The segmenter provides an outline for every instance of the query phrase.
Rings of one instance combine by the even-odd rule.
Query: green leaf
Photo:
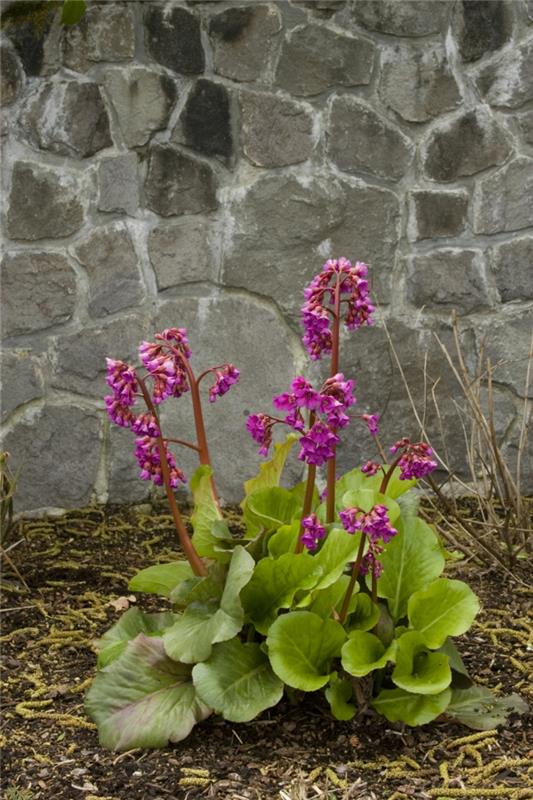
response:
[[[318,589],[324,589],[338,580],[349,562],[354,561],[359,547],[361,533],[351,535],[341,528],[335,528],[330,530],[319,552],[314,557],[314,561],[322,568],[323,573],[316,587]]]
[[[296,498],[300,506],[303,508],[305,496],[307,489],[307,480],[305,480],[290,489],[291,494]],[[320,496],[317,487],[314,485],[310,511],[313,512],[320,503]]]
[[[204,577],[194,576],[189,579],[184,581],[173,589],[170,595],[170,599],[173,604],[180,607],[185,607],[194,603],[218,605],[223,592],[228,570],[227,566],[213,560],[208,566],[208,575]]]
[[[244,485],[245,493],[245,498],[241,504],[243,512],[245,511],[248,496],[258,490],[268,488],[279,486],[281,475],[287,458],[293,446],[298,439],[296,434],[290,433],[284,442],[274,444],[274,456],[268,461],[261,463],[258,475],[253,478],[246,481]]]
[[[270,626],[275,619],[279,608],[290,608],[297,590],[309,590],[316,585],[322,573],[321,569],[315,562],[314,557],[304,552],[299,554],[287,553],[276,559],[266,558],[257,563],[252,578],[247,586],[243,589],[241,599],[246,613],[260,633],[267,634]]]
[[[387,506],[390,523],[394,523],[400,517],[401,509],[398,503],[393,499],[387,495],[382,494],[369,488],[361,488],[356,491],[348,491],[342,497],[341,504],[341,508],[356,507],[367,513],[377,504],[383,505]]]
[[[378,605],[372,602],[371,597],[365,593],[362,592],[354,596],[355,601],[353,610],[348,619],[348,629],[350,633],[352,630],[369,631],[374,628],[380,618],[380,609]]]
[[[451,689],[446,689],[437,695],[426,695],[414,694],[398,688],[393,690],[385,689],[372,701],[372,706],[390,722],[402,721],[411,726],[423,725],[433,720],[445,711],[449,704],[452,694]]]
[[[449,637],[439,649],[439,652],[444,653],[448,658],[452,670],[459,675],[466,679],[471,683],[468,672],[460,655],[452,639]],[[458,688],[466,688],[466,686],[462,686]],[[455,689],[455,679],[454,681],[454,687]]]
[[[324,686],[330,680],[331,670],[331,660],[339,655],[346,635],[341,625],[331,619],[323,619],[309,611],[296,611],[280,616],[270,627],[267,640],[269,658],[275,673],[289,686],[305,691],[314,691]]]
[[[452,676],[448,658],[445,654],[429,652],[421,635],[415,631],[406,633],[397,640],[396,666],[392,674],[392,680],[398,687],[417,694],[438,694],[450,685]]]
[[[219,608],[206,604],[195,603],[187,608],[185,612],[164,635],[163,639],[166,651],[171,658],[187,663],[194,663],[205,660],[210,657],[213,644],[231,639],[241,630],[244,619],[244,612],[239,597],[241,591],[251,578],[255,564],[252,558],[241,545],[234,550]]]
[[[166,597],[170,597],[172,591],[182,582],[193,577],[194,574],[190,565],[187,561],[177,561],[168,563],[155,565],[144,569],[137,573],[130,581],[128,585],[129,589],[137,592],[151,593]]]
[[[437,536],[427,524],[418,518],[409,518],[405,520],[399,520],[396,525],[398,533],[387,545],[380,559],[383,565],[383,572],[377,583],[378,595],[387,599],[390,612],[396,622],[407,614],[407,605],[410,595],[422,588],[439,576],[444,568],[444,559],[441,553]]]
[[[528,705],[517,693],[509,696],[496,696],[486,687],[473,686],[467,689],[453,690],[451,702],[447,710],[447,715],[475,730],[490,730],[505,723],[510,713],[527,713]]]
[[[195,724],[209,716],[212,710],[198,698],[191,680],[191,668],[170,659],[165,653],[162,639],[156,637],[150,638],[141,633],[129,643],[120,657],[98,672],[87,694],[85,703],[88,714],[97,723],[101,745],[119,752],[136,748],[158,748],[185,738]]]
[[[67,25],[73,25],[78,23],[84,15],[86,8],[86,4],[85,0],[64,0],[61,19],[62,24]]]
[[[213,534],[213,525],[216,521],[221,520],[222,516],[214,500],[211,482],[212,468],[207,465],[201,465],[195,472],[190,480],[190,486],[194,501],[195,508],[191,518],[194,533],[192,539],[193,545],[200,556],[211,558],[225,563],[230,560],[231,554],[220,550],[220,537]]]
[[[199,696],[208,705],[227,720],[234,722],[248,722],[266,709],[277,704],[283,695],[283,683],[273,672],[268,658],[257,643],[242,643],[237,638],[215,646],[209,660],[193,668],[193,681]]]
[[[362,677],[377,669],[382,669],[389,661],[394,660],[395,642],[387,650],[379,638],[370,633],[356,630],[350,633],[348,641],[343,645],[341,662],[344,669],[349,673],[357,677]]]
[[[247,536],[254,536],[261,529],[268,531],[276,530],[281,526],[292,522],[293,518],[299,511],[301,507],[297,498],[293,496],[289,490],[278,487],[272,487],[255,491],[247,497],[244,512],[244,517],[247,529]]]
[[[98,668],[102,667],[114,660],[122,653],[129,641],[133,639],[140,633],[148,635],[159,635],[166,629],[173,625],[177,618],[175,614],[168,612],[145,614],[140,609],[133,607],[126,611],[116,623],[99,639],[94,642],[95,646],[99,651],[98,662]]]
[[[300,527],[300,520],[296,519],[290,524],[281,526],[270,538],[268,542],[268,550],[272,558],[277,558],[287,552],[294,552],[298,538]]]
[[[345,679],[338,679],[334,678],[331,683],[325,690],[325,695],[330,705],[333,716],[338,720],[345,721],[352,719],[356,712],[355,706],[347,701],[351,699],[353,692],[351,683]]]
[[[479,601],[468,585],[460,581],[440,578],[433,582],[424,590],[419,591],[412,595],[408,604],[408,616],[412,627],[421,633],[424,640],[428,647],[435,649],[441,647],[448,636],[457,636],[467,631],[479,610]]]
[[[312,592],[312,600],[308,608],[308,610],[324,618],[331,617],[333,609],[340,612],[345,594],[350,581],[350,577],[346,575],[341,575],[339,579],[333,584],[322,590]],[[357,583],[350,599],[348,612],[353,611],[357,602],[359,587]]]

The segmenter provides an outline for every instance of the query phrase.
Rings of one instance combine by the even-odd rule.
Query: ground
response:
[[[391,724],[370,712],[347,724],[333,720],[321,699],[311,694],[301,705],[281,704],[249,724],[230,724],[214,716],[196,728],[186,741],[159,751],[113,753],[100,748],[96,730],[84,714],[83,695],[95,671],[95,655],[90,643],[113,623],[127,604],[136,602],[152,610],[166,606],[147,596],[132,596],[126,582],[139,569],[157,561],[176,559],[176,541],[169,515],[147,507],[118,509],[100,507],[71,512],[57,519],[19,521],[18,537],[25,540],[10,552],[27,583],[27,591],[6,568],[2,585],[3,717],[0,739],[3,751],[3,797],[7,800],[165,800],[195,798],[310,800],[314,798],[372,800],[475,798],[533,798],[533,784],[528,778],[533,762],[526,717],[512,716],[506,727],[477,734],[444,718],[416,730]],[[531,589],[501,572],[488,570],[468,561],[451,563],[446,573],[466,580],[479,595],[483,609],[470,633],[458,640],[465,662],[478,682],[502,692],[516,691],[526,699],[531,693],[527,653],[532,634]]]

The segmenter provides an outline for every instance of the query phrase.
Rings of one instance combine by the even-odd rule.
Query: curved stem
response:
[[[364,550],[366,535],[361,532],[361,538],[358,552],[352,570],[350,581],[345,594],[339,617],[340,624],[343,624],[346,618],[352,594],[358,577],[364,553]]]
[[[379,491],[381,494],[385,494],[388,484],[391,478],[395,468],[397,465],[402,455],[403,454],[399,454],[389,467],[381,483]]]
[[[224,367],[228,365],[226,364],[223,364],[212,367],[208,368],[208,369],[201,373],[197,379],[196,380],[197,385],[199,385],[203,378],[207,376],[208,374]]]
[[[166,438],[165,436],[164,440],[165,442],[169,442],[178,444],[194,450],[194,451],[199,452],[199,450],[198,446],[186,441],[175,438]]]
[[[181,546],[194,572],[198,576],[205,576],[208,574],[205,566],[195,549],[189,536],[178,508],[177,503],[170,482],[170,472],[165,450],[163,438],[160,434],[157,439],[160,458],[161,470],[169,505]],[[154,417],[160,431],[160,424],[157,412],[143,379],[138,378],[138,382],[141,388],[144,400],[150,412]]]
[[[330,372],[331,378],[339,372],[340,343],[340,303],[341,299],[340,286],[340,279],[337,275],[334,298],[334,311],[332,337],[332,346]],[[335,455],[328,461],[327,474],[327,502],[326,521],[331,524],[334,521],[335,513],[335,493],[336,471],[336,458]]]

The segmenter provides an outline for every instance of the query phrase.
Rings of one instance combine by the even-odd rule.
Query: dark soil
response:
[[[318,694],[295,706],[285,702],[250,723],[237,725],[212,717],[197,727],[186,741],[159,751],[133,751],[119,755],[100,748],[95,728],[84,715],[83,695],[94,673],[96,659],[90,642],[115,622],[128,603],[138,602],[153,611],[166,605],[149,596],[131,596],[126,582],[138,569],[156,562],[176,558],[176,542],[169,515],[144,509],[95,508],[72,512],[60,518],[19,522],[21,543],[10,553],[29,586],[27,591],[6,566],[2,587],[3,719],[0,740],[3,751],[3,797],[7,800],[171,800],[175,798],[280,798],[284,800],[309,800],[313,798],[357,798],[361,800],[404,800],[408,798],[533,798],[533,787],[526,772],[533,767],[526,718],[513,716],[505,728],[476,734],[443,718],[418,730],[390,724],[370,711],[349,723],[334,722]],[[466,580],[481,597],[483,610],[470,633],[458,641],[464,660],[477,681],[502,693],[517,692],[526,698],[532,693],[528,680],[533,670],[526,658],[533,628],[529,605],[532,592],[499,571],[488,571],[469,563],[451,563],[446,573]]]

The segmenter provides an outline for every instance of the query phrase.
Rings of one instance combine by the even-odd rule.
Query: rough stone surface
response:
[[[139,363],[138,350],[139,343],[152,333],[149,321],[138,315],[130,314],[99,327],[85,328],[77,333],[59,335],[56,343],[53,374],[51,378],[51,385],[58,389],[75,393],[85,397],[93,397],[101,401],[103,396],[111,392],[105,381],[106,357],[117,358],[131,364]],[[86,344],[87,336],[91,341],[91,350],[87,351]]]
[[[338,32],[315,24],[311,24],[294,30],[285,41],[283,45],[276,73],[276,82],[280,87],[297,96],[310,96],[318,94],[333,86],[341,86],[345,87],[365,85],[370,82],[374,61],[374,44],[366,38],[338,34]],[[327,54],[327,58],[317,58],[317,53]]]
[[[33,146],[59,154],[84,158],[93,155],[100,150],[112,145],[108,115],[98,86],[93,83],[79,83],[74,80],[56,82],[48,81],[41,83],[35,92],[29,98],[24,111],[22,123],[27,130]]]
[[[230,97],[224,85],[200,78],[191,90],[172,136],[173,141],[185,144],[190,148],[208,156],[219,156],[227,160],[233,153],[233,141],[231,125]]]
[[[47,38],[54,23],[58,16],[55,8],[43,4],[40,9],[36,9],[33,4],[28,3],[24,10],[21,4],[13,4],[13,8],[2,10],[2,29],[12,42],[19,56],[24,68],[25,73],[30,76],[37,76],[46,71],[46,46]]]
[[[261,303],[243,293],[221,298],[179,298],[164,304],[158,314],[155,323],[156,331],[171,326],[184,326],[189,330],[193,367],[198,373],[213,365],[229,362],[233,363],[241,370],[241,378],[228,394],[213,404],[203,402],[208,439],[219,490],[226,501],[235,502],[242,500],[242,483],[257,472],[262,459],[257,454],[258,446],[251,438],[245,427],[247,415],[259,411],[270,411],[272,396],[287,389],[295,373],[294,349],[295,337],[271,304]],[[190,441],[195,439],[189,396],[166,403],[163,410],[164,428],[169,436],[178,435]],[[189,478],[198,465],[193,451],[177,448],[178,463]],[[201,383],[203,400],[207,400],[210,380]],[[255,337],[250,335],[251,319],[262,335]],[[270,368],[273,353],[277,353],[275,371]],[[301,475],[301,463],[297,462],[296,475]]]
[[[412,257],[407,282],[407,297],[418,308],[425,307],[431,310],[455,310],[459,315],[484,309],[490,306],[485,278],[481,251],[444,248],[427,254]]]
[[[413,144],[401,131],[374,111],[370,106],[351,97],[337,97],[332,101],[328,134],[328,155],[342,171],[353,173],[364,173],[390,179],[395,181],[400,179],[408,169],[414,154]]]
[[[397,45],[384,53],[381,75],[380,94],[384,103],[406,120],[412,122],[424,122],[446,111],[454,109],[461,103],[461,95],[455,79],[448,65],[444,48],[440,47]]]
[[[98,166],[98,183],[99,189],[98,210],[108,212],[123,212],[132,216],[137,212],[139,205],[138,159],[135,152],[101,159]]]
[[[29,350],[4,350],[0,355],[0,370],[2,377],[0,384],[0,405],[2,422],[6,420],[13,411],[26,403],[42,397],[43,391],[42,379],[38,365],[38,360],[30,354]]]
[[[312,116],[304,105],[266,93],[241,92],[239,96],[242,123],[241,136],[244,154],[254,165],[262,167],[278,167],[299,163],[308,159],[312,154],[314,147]]]
[[[14,470],[20,469],[14,501],[15,509],[27,511],[47,507],[58,507],[75,508],[87,505],[91,498],[96,479],[100,455],[100,436],[101,422],[96,413],[83,408],[63,404],[59,406],[45,406],[37,416],[19,422],[4,440],[4,447],[11,455],[11,465]]]
[[[108,71],[105,76],[104,85],[117,114],[121,131],[127,146],[134,147],[146,144],[153,133],[165,127],[177,98],[177,89],[172,79],[168,76],[144,67],[137,66],[129,68],[116,68]]]
[[[413,191],[409,197],[409,237],[411,241],[441,237],[457,236],[464,231],[467,217],[468,201],[468,194],[464,192],[450,191],[422,191]]]
[[[492,249],[491,258],[495,281],[501,298],[503,302],[533,300],[533,236],[522,236],[496,246]]]
[[[150,233],[148,239],[148,252],[150,261],[155,273],[159,290],[188,283],[214,281],[216,273],[210,237],[208,220],[198,217],[185,217],[174,223],[154,228]]]
[[[234,225],[231,239],[227,242],[224,257],[223,281],[226,285],[239,287],[273,298],[292,320],[297,320],[303,299],[303,288],[317,272],[317,265],[335,254],[342,254],[371,264],[373,284],[381,301],[387,299],[390,288],[390,276],[398,240],[397,221],[399,208],[396,196],[387,190],[364,186],[352,186],[341,182],[331,176],[310,179],[302,183],[292,176],[276,176],[257,181],[233,210]]]
[[[524,141],[529,145],[533,145],[533,111],[528,111],[523,113],[516,116]]]
[[[141,503],[149,497],[153,484],[148,481],[144,481],[139,478],[140,469],[134,455],[134,438],[130,430],[126,430],[110,423],[109,428],[108,490],[109,500],[114,503]]]
[[[22,90],[24,82],[24,74],[17,56],[13,48],[9,46],[7,42],[0,42],[0,104],[3,106],[11,105],[18,97]]]
[[[166,67],[178,73],[189,75],[203,73],[205,65],[205,58],[201,38],[201,32],[199,19],[184,8],[176,7],[170,9],[147,4],[144,18],[147,50],[156,61]]]
[[[13,168],[6,229],[9,238],[34,241],[43,238],[65,238],[80,229],[84,220],[84,210],[79,198],[81,191],[79,182],[69,173],[55,171],[32,162],[17,161]]]
[[[125,3],[108,3],[108,4],[88,6],[78,25],[64,26],[63,37],[63,63],[72,70],[84,72],[96,62],[108,61],[119,62],[132,58],[135,54],[135,33],[132,5]]]
[[[165,217],[190,213],[194,214],[215,209],[217,205],[216,196],[216,180],[214,172],[208,164],[197,160],[169,146],[155,145],[150,150],[148,170],[145,188],[147,206],[160,215]]]
[[[520,230],[533,225],[533,159],[518,158],[495,173],[479,181],[474,194],[474,232],[488,234],[506,231]]]
[[[486,53],[498,50],[510,37],[512,26],[510,11],[511,4],[501,0],[463,0],[455,4],[454,11],[454,23],[460,52],[464,62],[473,62],[478,60]]]
[[[511,148],[503,130],[486,109],[479,107],[471,111],[458,113],[451,118],[435,123],[425,144],[423,156],[424,167],[427,175],[437,181],[448,182],[463,176],[472,175],[485,169],[503,163],[511,152]]]
[[[119,224],[95,230],[75,248],[76,259],[86,268],[89,284],[88,305],[89,313],[94,317],[104,316],[139,304],[144,296],[137,256],[129,232],[125,226]]]
[[[423,36],[442,31],[445,27],[450,7],[449,3],[438,0],[410,0],[410,2],[398,2],[398,0],[355,0],[351,7],[353,21],[369,30],[400,36]]]
[[[529,351],[533,326],[533,309],[531,305],[523,311],[515,311],[496,320],[492,320],[477,332],[478,347],[484,343],[486,357],[489,358],[494,369],[494,382],[510,386],[519,397],[525,397],[526,374],[529,358]],[[528,396],[533,398],[533,387],[530,380]]]
[[[65,257],[61,253],[23,251],[23,252],[6,253],[2,262],[2,335],[8,337],[35,332],[67,321],[72,317],[76,302],[76,282],[75,273]]]
[[[268,69],[273,55],[277,37],[281,29],[279,9],[273,4],[229,8],[212,17],[209,23],[209,34],[214,54],[214,68],[216,73],[237,81],[246,82],[260,79]]]
[[[477,84],[481,94],[490,105],[498,107],[511,108],[518,108],[528,101],[533,100],[533,35],[530,38],[502,55],[483,69],[478,77]]]

